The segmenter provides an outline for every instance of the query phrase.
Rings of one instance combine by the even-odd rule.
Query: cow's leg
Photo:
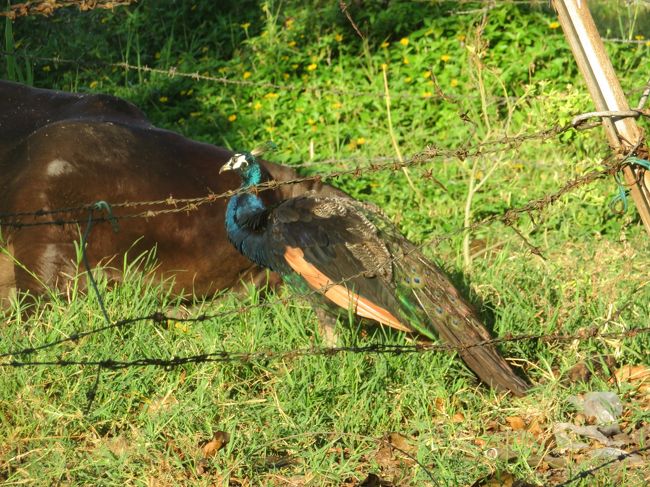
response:
[[[30,232],[20,232],[13,240],[13,259],[16,288],[34,296],[47,295],[64,292],[68,284],[75,279],[77,272],[74,242],[62,242],[50,239],[46,232],[40,235]]]
[[[16,280],[14,260],[14,254],[13,244],[9,243],[0,248],[0,309],[7,308],[16,294]]]

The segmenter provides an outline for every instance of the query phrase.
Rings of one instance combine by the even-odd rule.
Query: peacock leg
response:
[[[336,326],[337,320],[333,315],[321,307],[315,306],[314,310],[318,320],[318,329],[324,345],[328,347],[334,347],[338,345],[339,338],[336,332]]]

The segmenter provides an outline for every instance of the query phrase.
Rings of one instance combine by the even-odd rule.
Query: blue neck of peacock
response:
[[[230,198],[226,211],[226,228],[229,239],[238,250],[259,265],[268,266],[265,246],[263,242],[262,229],[256,227],[260,222],[260,215],[266,211],[266,207],[262,201],[257,195],[249,193],[241,193]],[[252,164],[246,171],[241,174],[242,180],[241,190],[261,183],[262,178],[261,169],[257,164]]]

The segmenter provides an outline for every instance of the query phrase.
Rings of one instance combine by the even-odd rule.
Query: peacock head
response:
[[[219,173],[222,173],[226,171],[235,171],[241,176],[244,186],[258,184],[261,180],[261,172],[259,164],[254,154],[247,152],[236,153],[220,168]]]

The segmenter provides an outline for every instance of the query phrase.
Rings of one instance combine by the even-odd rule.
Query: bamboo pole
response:
[[[629,106],[615,72],[605,50],[604,45],[595,25],[587,4],[587,0],[553,0],[553,4],[566,37],[596,107],[597,111],[629,111]],[[643,132],[634,118],[612,118],[604,117],[603,123],[610,146],[620,154],[627,153],[637,147],[636,152],[647,156],[647,150],[643,144]],[[627,166],[623,170],[625,180],[645,228],[650,236],[650,193],[644,182],[644,168]]]

